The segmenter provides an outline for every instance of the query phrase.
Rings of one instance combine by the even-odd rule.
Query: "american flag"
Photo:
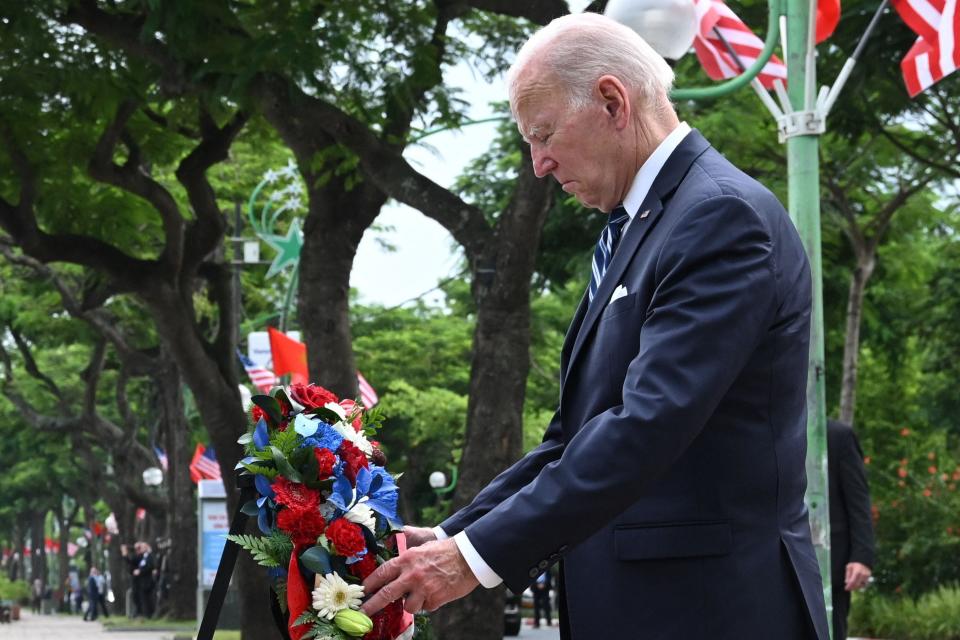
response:
[[[198,442],[189,468],[192,481],[198,483],[200,479],[221,479],[221,473],[213,447],[206,447],[202,444]]]
[[[252,383],[263,393],[267,393],[271,388],[277,384],[277,379],[273,372],[265,367],[255,364],[237,349],[237,354]]]
[[[901,67],[907,89],[911,99],[960,67],[960,12],[957,0],[893,0],[892,4],[904,21],[919,37],[901,62]]]
[[[154,445],[153,449],[163,471],[168,471],[168,458],[164,450]]]
[[[358,384],[361,402],[368,409],[376,405],[378,402],[378,397],[374,389],[358,370],[357,374]]]
[[[697,56],[709,77],[714,80],[729,79],[740,75],[743,70],[727,50],[726,46],[714,31],[714,26],[729,44],[746,68],[754,63],[764,47],[763,41],[747,27],[733,11],[721,0],[695,0],[694,4],[699,25],[698,32],[694,40],[694,48]],[[783,62],[774,55],[763,68],[757,77],[765,88],[772,89],[774,80],[779,78],[786,82],[787,70]]]

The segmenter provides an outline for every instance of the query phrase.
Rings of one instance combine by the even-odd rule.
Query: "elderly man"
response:
[[[434,609],[483,585],[486,589],[503,582],[518,592],[560,560],[561,633],[564,638],[829,640],[822,589],[805,506],[806,385],[811,297],[809,267],[797,232],[776,197],[725,160],[701,135],[679,121],[667,97],[674,77],[668,65],[636,33],[600,15],[582,14],[557,19],[526,42],[509,74],[510,104],[539,176],[551,175],[583,204],[611,214],[594,253],[591,281],[575,314],[562,351],[559,406],[541,445],[499,476],[466,507],[434,529],[407,528],[414,549],[377,569],[365,582],[368,613],[404,595],[407,610]]]

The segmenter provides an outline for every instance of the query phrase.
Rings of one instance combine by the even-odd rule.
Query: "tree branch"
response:
[[[520,2],[513,0],[467,0],[466,4],[476,9],[508,16],[523,18],[540,25],[545,25],[555,18],[560,17],[569,13],[567,3],[562,0],[527,0]]]
[[[24,366],[27,372],[33,377],[38,380],[62,403],[64,398],[62,393],[54,381],[40,371],[33,356],[29,346],[18,331],[8,324],[8,329],[13,338],[24,361]]]

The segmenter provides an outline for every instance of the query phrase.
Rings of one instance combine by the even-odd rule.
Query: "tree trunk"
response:
[[[237,440],[247,429],[247,417],[241,406],[236,368],[215,360],[197,334],[188,292],[181,295],[161,284],[142,294],[153,313],[159,335],[180,368],[183,378],[193,393],[197,406],[216,452],[227,497],[228,514],[235,513],[239,505],[239,492],[236,487],[236,474],[234,466],[244,453]],[[235,576],[240,597],[241,621],[241,640],[269,640],[279,636],[272,622],[266,573],[248,558],[249,554],[243,553],[237,565]]]
[[[353,398],[357,396],[357,369],[353,353],[349,311],[349,282],[356,252],[365,229],[372,223],[386,198],[370,186],[362,185],[347,193],[340,179],[333,179],[323,187],[310,191],[310,212],[304,223],[304,246],[301,253],[298,315],[304,340],[308,347],[308,361],[311,381],[329,389],[340,397]]]
[[[41,511],[30,511],[28,517],[30,524],[31,555],[29,564],[31,569],[30,577],[30,581],[38,577],[41,579],[44,584],[48,584],[47,564],[45,546],[45,512]]]
[[[62,503],[54,513],[58,521],[58,525],[59,533],[58,538],[59,542],[58,559],[58,578],[59,584],[64,585],[68,579],[70,562],[68,551],[68,546],[70,542],[70,526],[77,512],[77,506],[70,512],[65,512]],[[79,574],[80,568],[78,563],[76,567],[82,585],[82,575]]]
[[[530,325],[530,284],[542,227],[551,202],[551,185],[534,177],[526,151],[513,202],[501,216],[494,235],[495,240],[472,267],[474,297],[477,302],[477,323],[474,336],[467,427],[458,483],[453,496],[452,507],[455,511],[466,505],[500,472],[519,458],[522,451],[522,422],[527,373],[529,369]],[[432,616],[440,640],[500,640],[503,635],[504,588],[477,588],[470,596],[446,606]],[[491,277],[486,270],[495,269]]]
[[[875,268],[875,254],[865,249],[858,252],[857,265],[851,277],[848,294],[843,362],[842,382],[839,420],[852,426],[854,421],[859,352],[859,338],[862,319],[862,312],[866,286]]]
[[[168,503],[167,514],[167,533],[170,545],[166,553],[165,575],[167,586],[164,615],[173,619],[196,619],[197,559],[197,528],[196,501],[189,471],[191,456],[188,425],[185,418],[181,378],[179,370],[164,348],[161,357],[164,384],[159,385],[158,391],[165,431],[165,445],[168,461],[166,481]]]

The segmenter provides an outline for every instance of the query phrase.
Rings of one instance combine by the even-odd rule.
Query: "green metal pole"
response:
[[[807,475],[808,482],[807,495],[813,539],[823,580],[828,619],[832,619],[831,610],[830,530],[829,525],[824,368],[824,348],[818,145],[819,132],[792,134],[788,128],[787,151],[788,177],[788,205],[791,217],[798,229],[808,254],[812,274],[813,292],[807,396],[808,430]],[[803,123],[813,110],[816,81],[814,64],[807,64],[812,44],[811,32],[813,28],[812,4],[811,0],[787,0],[787,60],[788,94],[794,110],[799,112],[797,124]]]

